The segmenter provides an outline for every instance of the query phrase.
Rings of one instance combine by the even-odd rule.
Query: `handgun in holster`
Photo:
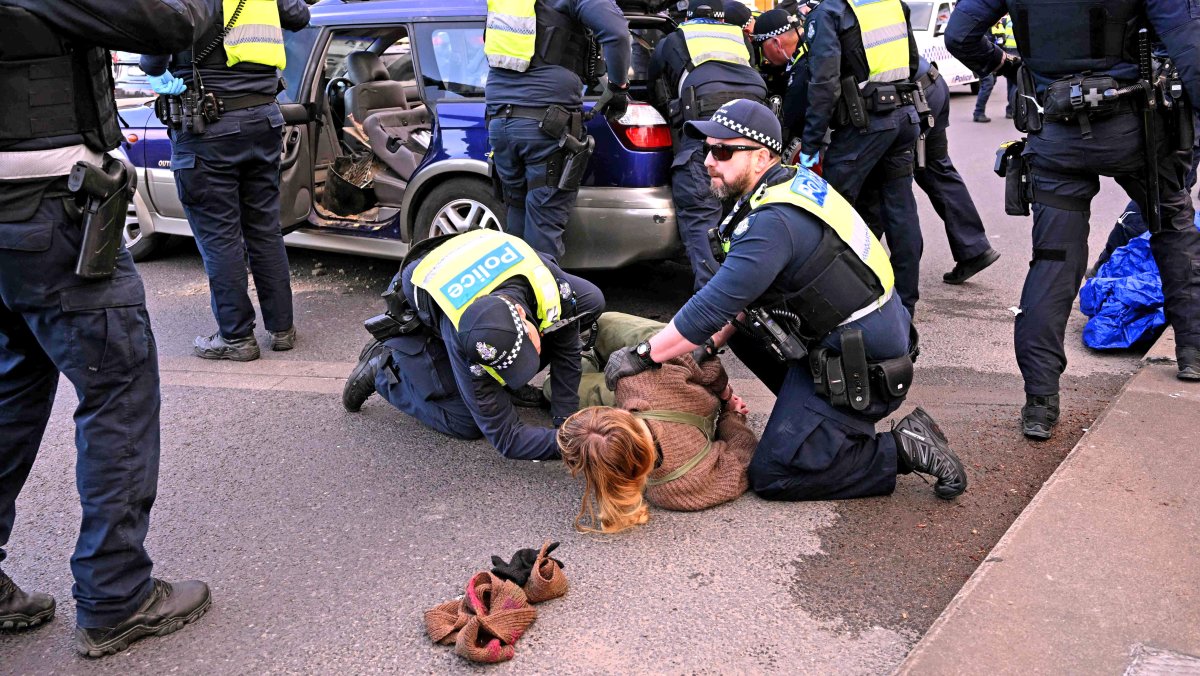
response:
[[[391,281],[387,289],[381,294],[386,306],[385,312],[370,318],[364,322],[364,327],[376,340],[383,342],[395,336],[413,333],[421,327],[421,323],[415,311],[403,293],[402,282],[402,272],[398,272]]]
[[[864,128],[868,126],[868,119],[866,107],[854,76],[850,75],[841,79],[841,98],[848,114],[850,123],[857,128]]]
[[[578,189],[595,148],[595,138],[585,133],[582,139],[577,138],[569,133],[565,133],[559,142],[560,152],[564,157],[561,173],[559,177],[557,187],[561,190],[573,191]]]
[[[1003,142],[996,152],[994,171],[997,175],[1005,179],[1005,214],[1029,216],[1030,212],[1031,194],[1028,166],[1022,155],[1026,143],[1024,139]]]
[[[122,243],[122,233],[130,201],[136,189],[136,172],[126,160],[107,155],[102,167],[83,161],[77,162],[69,174],[67,185],[69,191],[75,194],[76,205],[80,206],[83,226],[83,236],[74,274],[84,279],[101,279],[110,277],[115,269],[117,255]]]

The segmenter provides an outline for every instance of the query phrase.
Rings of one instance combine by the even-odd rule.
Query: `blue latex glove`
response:
[[[176,96],[182,94],[186,88],[184,81],[181,79],[172,75],[169,71],[164,71],[163,75],[155,76],[147,75],[152,90],[156,93],[162,95],[172,95]]]
[[[810,155],[801,152],[799,159],[800,164],[805,168],[811,169],[819,163],[820,156],[819,152],[815,152]]]

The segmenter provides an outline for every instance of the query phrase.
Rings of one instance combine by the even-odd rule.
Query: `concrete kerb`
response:
[[[1147,651],[1164,650],[1200,674],[1200,661],[1190,656],[1200,654],[1200,602],[1195,591],[1200,583],[1200,547],[1193,536],[1200,523],[1200,503],[1193,479],[1200,470],[1200,454],[1194,442],[1180,441],[1178,423],[1200,420],[1200,388],[1175,379],[1174,338],[1169,330],[1146,354],[1139,369],[1030,502],[897,670],[898,674],[1097,673],[1141,673]]]

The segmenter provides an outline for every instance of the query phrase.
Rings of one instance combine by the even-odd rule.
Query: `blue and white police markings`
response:
[[[819,206],[823,206],[829,190],[828,182],[806,167],[798,167],[790,187],[793,192],[810,200]]]
[[[479,289],[483,288],[497,276],[521,262],[525,258],[512,245],[506,243],[481,257],[453,279],[441,287],[442,294],[449,299],[456,309],[462,308],[477,295]]]

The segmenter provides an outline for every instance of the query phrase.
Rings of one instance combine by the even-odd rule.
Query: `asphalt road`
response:
[[[301,251],[291,253],[300,346],[250,364],[214,364],[189,357],[192,336],[213,331],[205,279],[195,247],[184,240],[162,259],[142,264],[163,374],[162,472],[148,545],[163,578],[200,577],[212,585],[215,605],[202,621],[170,637],[143,641],[119,656],[92,663],[72,653],[73,608],[69,561],[80,518],[73,477],[73,391],[63,383],[34,473],[21,497],[5,570],[23,586],[56,594],[60,616],[32,633],[0,636],[0,673],[344,673],[472,671],[472,666],[423,636],[422,611],[459,595],[470,574],[487,566],[490,556],[559,539],[571,593],[539,606],[539,618],[518,645],[516,660],[493,670],[505,673],[756,672],[881,673],[893,669],[1135,368],[1136,354],[1091,354],[1078,341],[1084,318],[1073,315],[1068,334],[1070,366],[1063,390],[1064,417],[1051,443],[1025,442],[1016,425],[1023,393],[1011,346],[1012,318],[1030,253],[1030,220],[1003,215],[1002,184],[990,171],[996,144],[1017,135],[1003,118],[1002,95],[993,95],[990,124],[971,124],[972,96],[954,96],[950,150],[974,195],[1001,261],[964,286],[945,286],[939,277],[952,266],[941,223],[918,192],[926,244],[918,319],[923,349],[910,405],[923,404],[940,422],[970,470],[971,488],[957,502],[940,502],[917,476],[901,477],[892,497],[844,502],[770,503],[751,496],[700,514],[654,511],[648,525],[618,536],[582,535],[571,529],[582,491],[559,464],[504,461],[483,442],[458,442],[433,433],[374,397],[359,414],[347,414],[340,405],[341,382],[367,337],[359,322],[379,310],[378,294],[394,271],[394,263]],[[596,275],[611,308],[666,319],[686,299],[691,280],[678,264],[662,263]],[[1093,253],[1127,200],[1107,179],[1093,206]],[[761,430],[773,399],[735,363],[733,374],[755,410],[751,421]]]

